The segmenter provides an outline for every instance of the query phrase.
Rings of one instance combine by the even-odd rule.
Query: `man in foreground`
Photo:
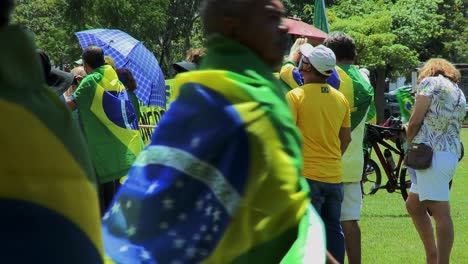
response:
[[[180,90],[178,98],[164,116],[154,134],[150,145],[140,154],[129,173],[128,179],[121,187],[111,208],[104,217],[104,236],[106,253],[117,263],[184,263],[323,263],[325,259],[322,225],[309,202],[306,181],[301,177],[302,169],[301,138],[295,126],[284,98],[285,94],[272,72],[281,62],[286,43],[285,35],[287,28],[282,24],[283,6],[278,0],[206,0],[203,6],[202,16],[207,37],[207,52],[198,71],[180,74],[175,81]]]

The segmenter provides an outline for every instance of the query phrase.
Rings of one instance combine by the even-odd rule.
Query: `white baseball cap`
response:
[[[330,76],[332,73],[336,65],[336,58],[334,52],[328,48],[323,45],[319,45],[314,47],[310,44],[306,43],[300,47],[300,51],[304,57],[308,59],[311,64],[317,71],[326,76]]]

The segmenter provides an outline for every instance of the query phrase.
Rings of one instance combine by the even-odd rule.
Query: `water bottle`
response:
[[[384,156],[389,167],[392,172],[394,171],[396,167],[391,151],[389,149],[385,149],[384,152]]]

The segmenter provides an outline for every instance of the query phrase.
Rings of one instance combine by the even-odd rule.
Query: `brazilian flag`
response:
[[[119,80],[115,71],[110,65],[104,65],[96,69],[85,77],[76,90],[74,94],[79,120],[85,135],[99,183],[109,182],[120,178],[126,175],[133,162],[143,147],[143,143],[138,126],[138,118],[130,98],[127,93],[123,85]]]
[[[399,88],[398,88],[396,92],[396,97],[399,105],[401,117],[401,121],[404,123],[408,123],[413,109],[415,100],[412,94],[412,87],[410,86],[404,86]]]
[[[85,145],[78,126],[72,118],[71,113],[52,91],[46,88],[41,66],[30,37],[17,26],[0,28],[0,57],[0,119],[4,122],[0,131],[0,145],[3,149],[0,153],[0,205],[1,263],[41,263],[56,264],[63,263],[84,264],[95,264],[102,263],[102,243],[100,233],[100,218],[94,173]]]
[[[149,263],[324,263],[325,247],[323,225],[310,204],[307,183],[301,175],[302,167],[301,137],[292,121],[283,90],[269,68],[248,49],[220,36],[208,40],[208,51],[200,70],[178,75],[174,85],[179,94],[159,124],[153,136],[151,144],[142,151],[131,168],[128,178],[117,194],[111,209],[103,216],[103,235],[106,253],[115,264]],[[214,70],[223,67],[230,70]]]

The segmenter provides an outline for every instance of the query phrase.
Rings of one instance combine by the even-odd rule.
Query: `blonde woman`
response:
[[[453,177],[458,164],[458,159],[461,155],[460,130],[465,114],[466,99],[462,91],[457,85],[460,80],[460,74],[452,64],[443,59],[430,59],[419,72],[418,85],[415,104],[409,123],[407,131],[407,143],[423,143],[431,147],[434,152],[431,165],[428,169],[420,170],[413,170],[412,184],[406,206],[425,248],[427,263],[449,263],[450,255],[454,239],[454,232],[449,203],[449,183]],[[431,210],[436,226],[435,236],[427,209]]]

